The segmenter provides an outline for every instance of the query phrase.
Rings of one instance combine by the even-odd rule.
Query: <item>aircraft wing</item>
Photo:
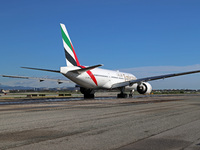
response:
[[[197,71],[192,71],[179,73],[169,74],[157,76],[155,76],[143,78],[138,79],[134,80],[127,81],[119,83],[113,84],[112,88],[117,88],[126,86],[130,86],[136,83],[140,84],[142,82],[146,82],[156,80],[168,78],[177,76],[188,75],[186,74],[200,73],[200,70],[195,70]]]
[[[58,83],[58,84],[65,83],[74,83],[72,81],[68,80],[55,79],[47,78],[41,78],[33,77],[19,76],[5,75],[0,75],[0,76],[4,77],[13,78],[28,79],[32,79],[39,80],[41,82],[46,80],[50,81],[54,81]]]

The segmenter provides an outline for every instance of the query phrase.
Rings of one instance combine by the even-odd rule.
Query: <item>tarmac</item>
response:
[[[200,95],[173,95],[169,96],[145,96],[136,98],[120,99],[108,99],[60,101],[31,103],[0,105],[0,150],[24,150],[28,149],[47,150],[53,150],[57,149],[62,150],[177,150],[200,150]]]

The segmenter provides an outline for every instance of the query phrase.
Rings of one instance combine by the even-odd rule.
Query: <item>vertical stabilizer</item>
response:
[[[68,33],[66,28],[64,24],[60,24],[61,28],[62,37],[63,43],[65,54],[67,66],[80,66],[80,64],[77,57],[71,41]]]

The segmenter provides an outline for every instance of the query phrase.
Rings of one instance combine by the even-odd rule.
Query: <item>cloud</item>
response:
[[[132,68],[120,69],[120,71],[128,72],[133,73],[139,74],[142,75],[142,74],[145,75],[150,74],[159,75],[163,73],[165,74],[167,73],[182,72],[196,70],[200,70],[200,64],[195,64],[197,65],[185,66],[154,66],[140,67]]]

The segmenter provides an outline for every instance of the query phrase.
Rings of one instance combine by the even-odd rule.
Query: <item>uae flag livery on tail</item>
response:
[[[61,28],[62,37],[63,43],[66,59],[67,66],[77,66],[81,68],[80,70],[75,70],[75,72],[81,72],[81,70],[88,69],[84,66],[81,66],[79,62],[76,54],[74,49],[70,38],[66,28],[64,24],[60,24]],[[98,85],[97,81],[96,79],[92,72],[89,70],[86,71],[87,73],[96,85],[97,87]],[[96,65],[98,66],[94,66],[94,68],[97,67],[102,66],[100,65]]]
[[[80,66],[80,64],[77,57],[71,41],[68,33],[66,28],[64,24],[60,24],[61,28],[62,37],[64,49],[65,50],[65,54],[66,58],[67,66]]]

